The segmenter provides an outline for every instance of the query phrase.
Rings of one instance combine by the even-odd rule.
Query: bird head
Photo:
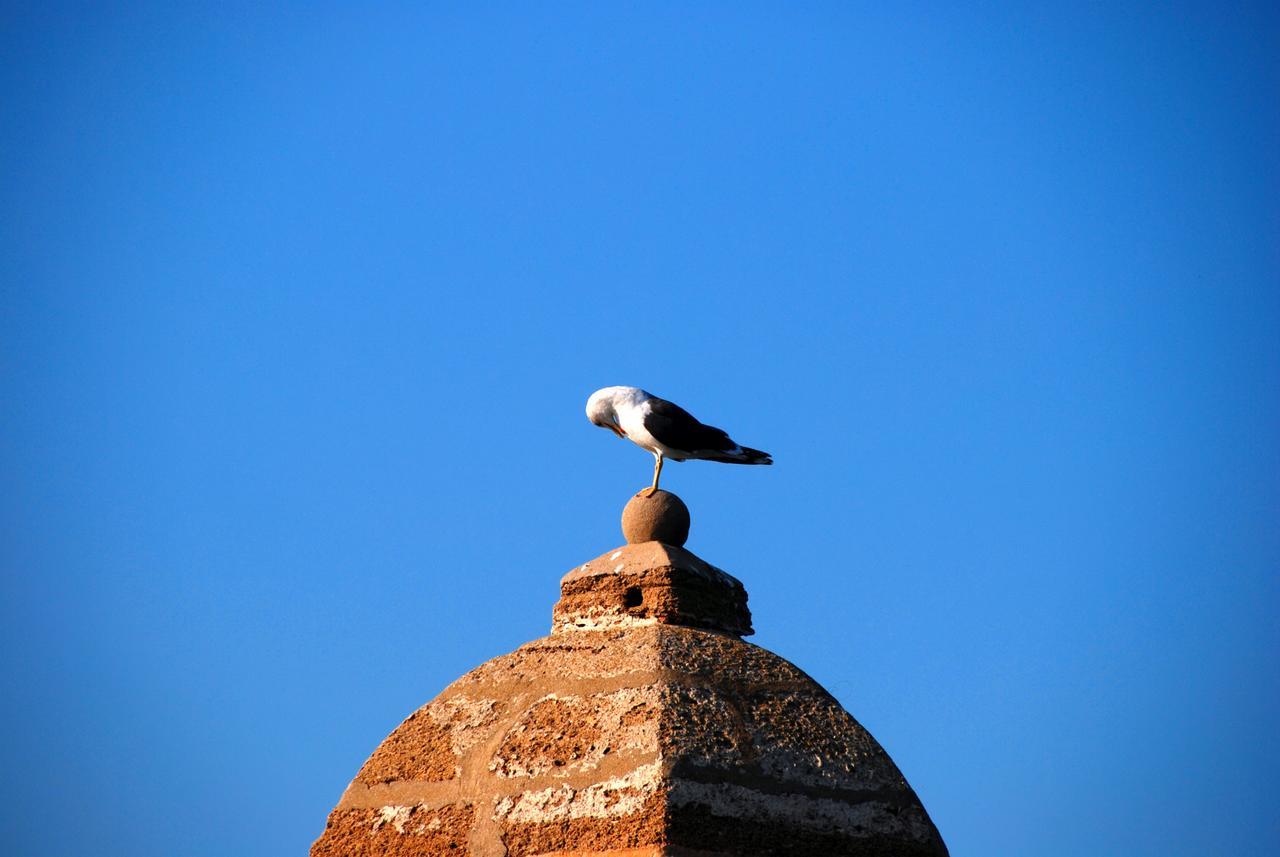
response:
[[[594,425],[611,430],[620,437],[626,437],[625,432],[621,429],[615,406],[615,402],[618,388],[604,388],[595,392],[589,397],[586,407],[586,414],[590,422]]]

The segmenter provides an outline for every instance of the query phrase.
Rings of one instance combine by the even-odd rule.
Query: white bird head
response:
[[[643,393],[636,388],[623,386],[614,386],[600,389],[593,393],[589,398],[586,405],[586,414],[590,422],[596,426],[609,429],[620,437],[626,437],[625,432],[621,429],[616,408],[618,404],[634,399],[637,393]]]

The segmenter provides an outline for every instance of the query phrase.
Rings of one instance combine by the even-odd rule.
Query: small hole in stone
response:
[[[640,606],[643,600],[643,594],[640,587],[630,587],[624,592],[623,603],[624,608],[632,608]]]

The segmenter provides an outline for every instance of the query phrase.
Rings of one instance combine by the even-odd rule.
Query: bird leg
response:
[[[659,481],[663,463],[663,456],[659,453],[655,453],[655,457],[656,461],[652,486],[642,492],[647,497],[651,497],[658,489]]]

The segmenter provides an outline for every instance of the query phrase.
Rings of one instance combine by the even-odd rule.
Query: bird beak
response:
[[[612,431],[620,438],[626,438],[626,433],[616,426],[609,423],[608,427]]]

